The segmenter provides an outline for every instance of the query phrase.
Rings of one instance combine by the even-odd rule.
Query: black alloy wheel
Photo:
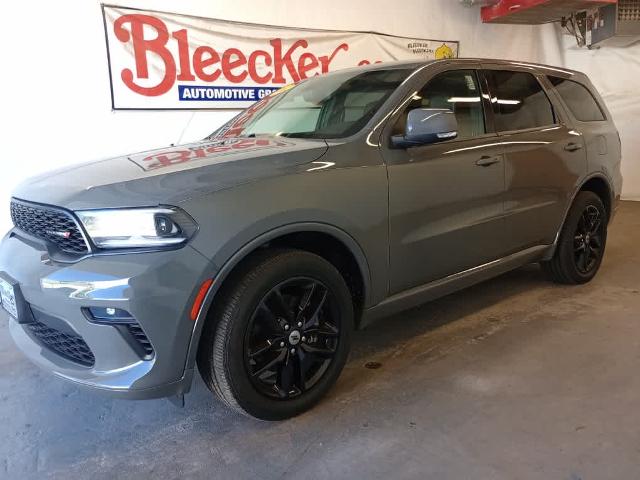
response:
[[[287,280],[270,290],[264,297],[254,311],[247,330],[245,340],[245,366],[254,386],[265,395],[273,398],[284,399],[298,396],[315,386],[329,366],[336,354],[339,340],[340,322],[333,295],[322,282],[312,278],[300,277]]]
[[[580,273],[587,275],[599,262],[602,255],[603,241],[602,241],[604,225],[602,216],[598,208],[593,205],[588,205],[584,210],[579,220],[574,238],[574,255],[576,267]]]
[[[550,260],[541,262],[542,267],[546,274],[555,282],[566,284],[582,284],[590,281],[597,273],[604,257],[607,236],[608,214],[603,202],[599,196],[593,192],[587,191],[581,191],[577,195],[560,232],[554,254]]]
[[[221,290],[214,299],[214,305],[207,318],[200,341],[198,356],[198,367],[207,386],[230,407],[244,414],[267,420],[279,420],[292,417],[309,409],[325,395],[337,379],[347,360],[354,323],[353,297],[344,279],[334,266],[320,256],[305,251],[289,249],[274,249],[257,252],[240,265],[224,282]]]

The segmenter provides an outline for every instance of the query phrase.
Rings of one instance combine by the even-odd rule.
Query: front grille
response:
[[[64,252],[74,254],[88,254],[88,246],[75,220],[69,213],[49,207],[15,201],[12,201],[10,207],[13,224],[18,228],[31,235],[55,245]]]
[[[35,338],[45,347],[65,358],[73,362],[86,367],[93,367],[95,360],[94,356],[91,350],[84,340],[79,336],[65,333],[50,327],[36,320],[25,325]]]

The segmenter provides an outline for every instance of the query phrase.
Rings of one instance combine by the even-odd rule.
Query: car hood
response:
[[[328,147],[325,141],[274,137],[232,138],[217,140],[208,140],[82,164],[50,172],[31,178],[24,182],[14,191],[13,196],[24,200],[61,206],[71,209],[80,209],[169,204],[174,205],[193,197],[269,177],[304,171],[304,165],[317,160],[327,151]]]

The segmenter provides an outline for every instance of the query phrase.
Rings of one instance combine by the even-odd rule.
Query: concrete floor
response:
[[[0,477],[18,479],[51,477],[68,479],[137,478],[310,478],[565,479],[569,480],[640,478],[640,203],[623,203],[611,230],[607,254],[601,272],[591,284],[579,287],[556,286],[544,280],[537,266],[527,267],[404,314],[377,323],[356,336],[356,346],[344,373],[328,398],[311,412],[283,423],[263,423],[228,412],[208,391],[199,377],[182,410],[164,400],[137,402],[107,399],[71,386],[40,371],[21,356],[11,342],[4,317],[0,322]],[[382,363],[379,369],[364,368],[369,361]]]

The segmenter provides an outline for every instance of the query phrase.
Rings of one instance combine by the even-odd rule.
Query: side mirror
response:
[[[406,148],[440,142],[456,138],[458,127],[455,115],[451,110],[445,109],[440,109],[418,108],[409,111],[404,135],[395,135],[391,137],[392,144],[398,148]]]

